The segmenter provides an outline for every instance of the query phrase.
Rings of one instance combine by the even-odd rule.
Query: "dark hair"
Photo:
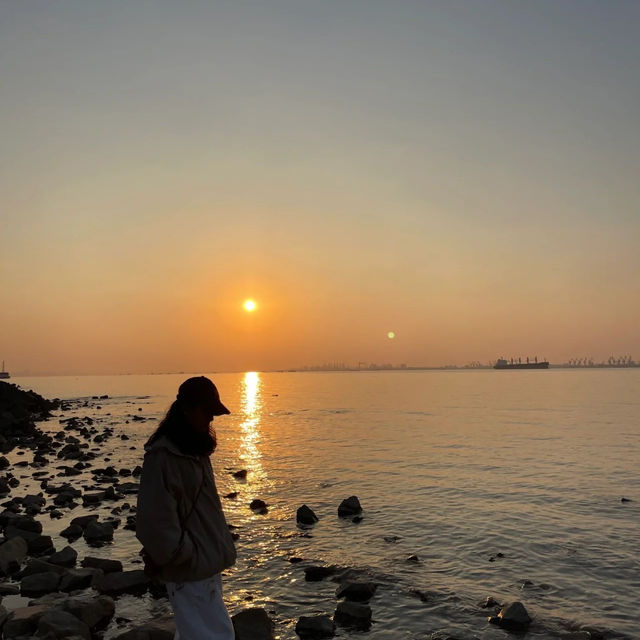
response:
[[[215,431],[211,426],[207,433],[196,431],[191,425],[184,412],[182,401],[175,400],[172,404],[157,428],[147,441],[146,446],[153,444],[158,438],[165,436],[183,453],[189,455],[211,455],[217,446]]]

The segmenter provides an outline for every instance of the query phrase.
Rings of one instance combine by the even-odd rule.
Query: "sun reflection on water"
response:
[[[242,382],[242,407],[244,418],[240,426],[242,432],[240,457],[251,471],[262,473],[260,442],[260,423],[262,404],[262,383],[258,372],[246,372]]]

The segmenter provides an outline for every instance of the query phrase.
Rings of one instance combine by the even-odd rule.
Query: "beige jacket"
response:
[[[212,576],[233,565],[236,559],[236,550],[224,516],[209,457],[185,455],[166,437],[161,437],[146,449],[138,497],[136,535],[155,565],[159,565],[158,579],[170,582],[183,582],[201,580]]]

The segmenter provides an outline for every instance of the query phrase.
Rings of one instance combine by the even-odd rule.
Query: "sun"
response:
[[[395,332],[391,331],[390,330],[387,334],[388,339],[394,339],[395,337]]]
[[[249,312],[253,312],[257,307],[256,302],[250,299],[247,299],[243,304],[244,309]]]

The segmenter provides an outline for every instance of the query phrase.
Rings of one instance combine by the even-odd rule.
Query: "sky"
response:
[[[443,365],[538,355],[557,363],[571,358],[631,355],[640,361],[640,3],[634,0],[431,1],[329,0],[182,1],[0,0],[0,356],[13,373],[54,374],[269,370],[329,362]],[[247,298],[258,304],[252,313],[242,309]]]

